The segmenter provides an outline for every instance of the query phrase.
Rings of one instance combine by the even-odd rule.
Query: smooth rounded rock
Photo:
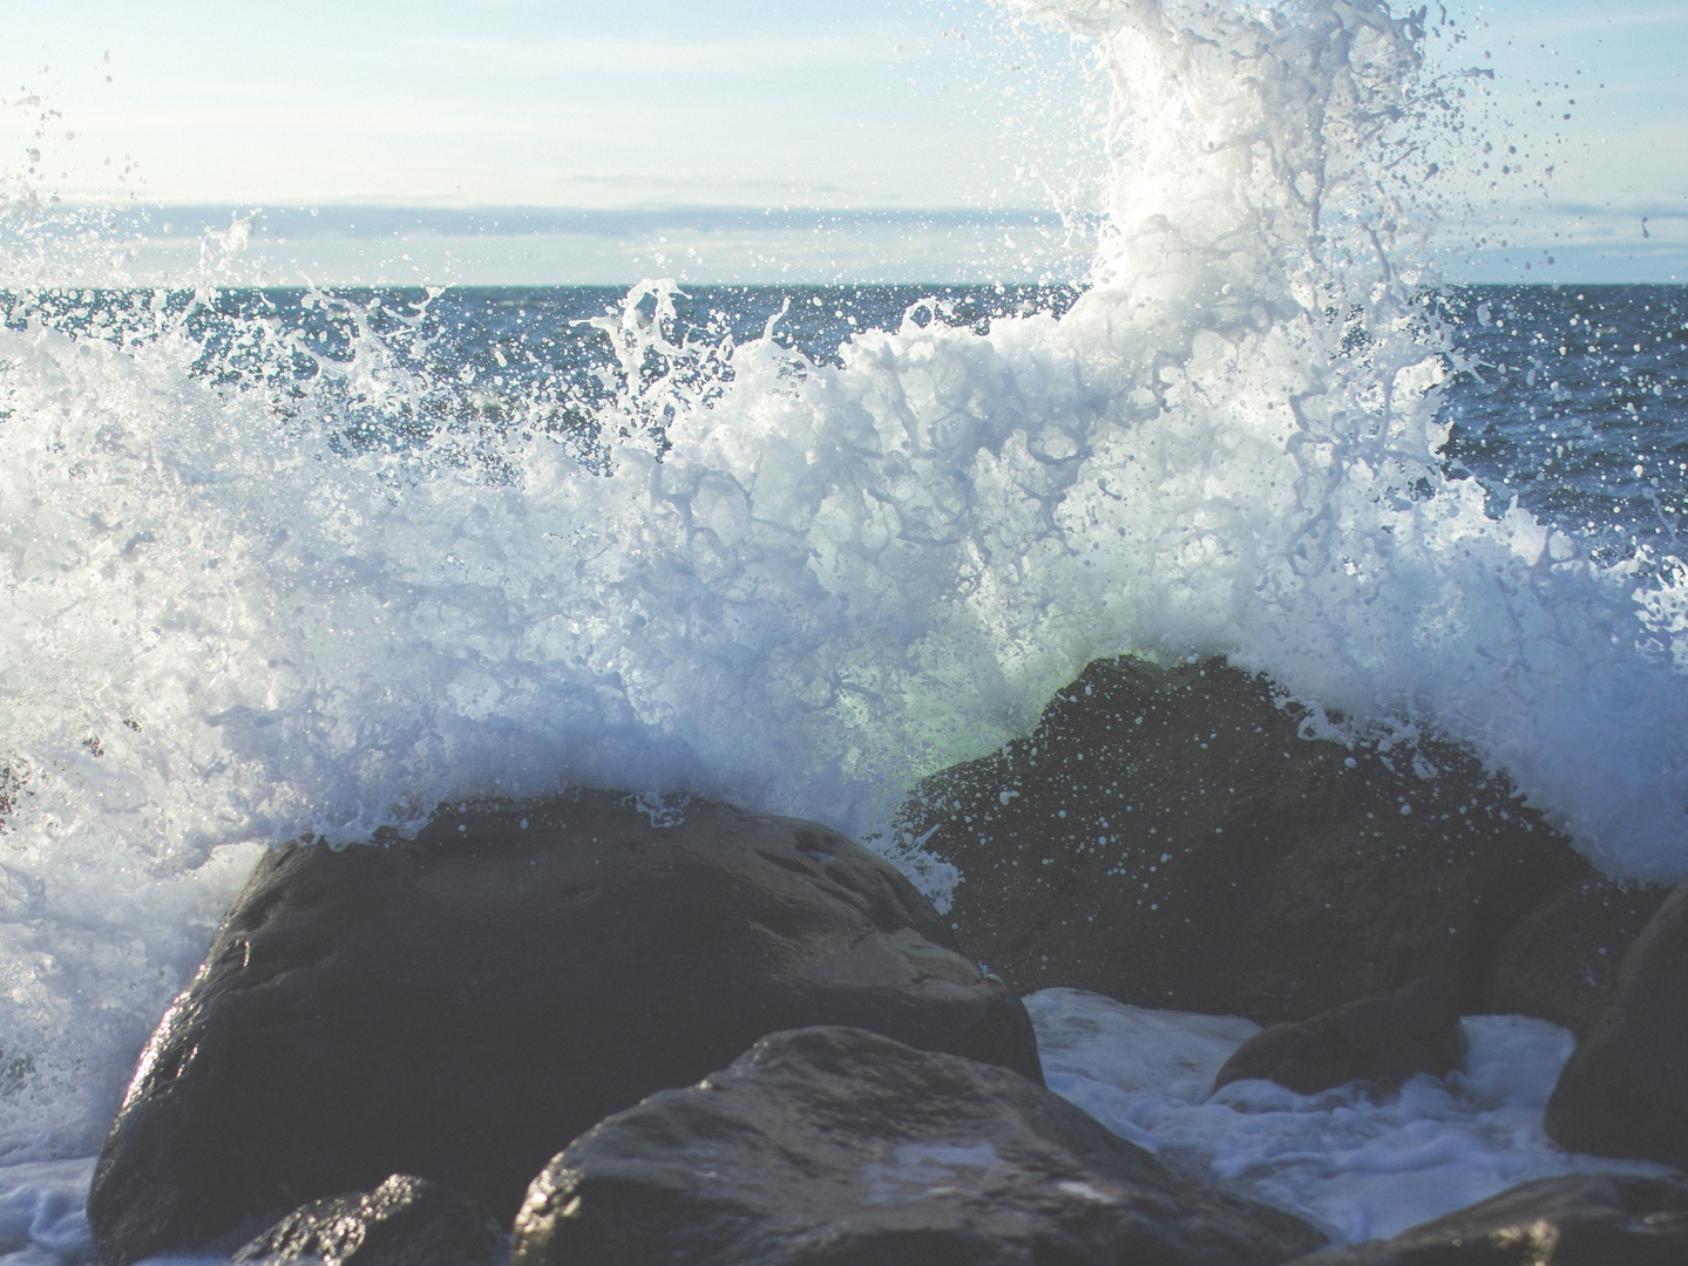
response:
[[[1245,1041],[1228,1059],[1215,1078],[1214,1089],[1242,1079],[1268,1080],[1301,1094],[1311,1094],[1352,1082],[1366,1082],[1379,1091],[1394,1088],[1416,1075],[1444,1076],[1459,1065],[1465,1050],[1459,1015],[1446,988],[1431,978],[1421,978],[1384,997],[1359,1000],[1304,1021],[1271,1026]]]
[[[1021,1078],[1040,1079],[1034,1037],[1020,1001],[957,953],[943,921],[896,870],[865,850],[823,827],[693,801],[678,824],[658,826],[627,796],[584,791],[545,802],[465,806],[440,814],[417,839],[344,849],[294,845],[266,856],[225,920],[197,977],[173,1005],[144,1054],[96,1169],[88,1210],[101,1260],[115,1264],[204,1245],[247,1224],[270,1222],[305,1201],[371,1187],[395,1172],[421,1176],[473,1196],[506,1220],[546,1160],[608,1114],[725,1066],[767,1032],[818,1023],[850,1024],[1009,1067]]]
[[[1270,1266],[1323,1244],[1323,1234],[1288,1213],[1205,1187],[1109,1132],[1083,1112],[1026,1079],[967,1059],[917,1050],[865,1031],[828,1027],[777,1034],[695,1088],[665,1092],[605,1121],[557,1156],[535,1182],[516,1220],[512,1266],[896,1266],[1148,1266]]]
[[[1591,875],[1567,887],[1524,917],[1508,934],[1498,948],[1485,1011],[1494,1013],[1531,1015],[1546,1019],[1582,1037],[1592,1033],[1615,994],[1620,966],[1627,951],[1670,892],[1667,885],[1621,884],[1599,875]]]
[[[1545,1125],[1548,1135],[1567,1149],[1625,1158],[1650,1160],[1688,1170],[1688,882],[1673,889],[1623,958],[1615,996],[1592,1031],[1580,1041],[1547,1102]]]
[[[1350,747],[1302,735],[1308,714],[1276,698],[1270,683],[1217,660],[1165,667],[1125,658],[1093,663],[1051,702],[1031,736],[927,780],[902,811],[900,828],[960,869],[951,916],[964,949],[1024,994],[1049,987],[1079,988],[1139,1006],[1244,1016],[1263,1024],[1304,1019],[1359,998],[1383,995],[1421,975],[1444,980],[1464,1014],[1482,1012],[1497,945],[1522,916],[1591,869],[1563,839],[1463,750],[1426,739],[1414,745]]]

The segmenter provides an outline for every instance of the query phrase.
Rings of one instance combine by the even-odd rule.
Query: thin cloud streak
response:
[[[1618,220],[1646,219],[1651,222],[1677,220],[1688,221],[1688,204],[1681,203],[1675,204],[1658,203],[1628,204],[1618,203],[1606,204],[1572,201],[1560,201],[1547,204],[1546,211],[1557,216],[1572,216]]]
[[[443,58],[455,66],[511,73],[606,76],[651,75],[739,75],[749,72],[851,67],[881,67],[908,55],[900,43],[905,36],[891,28],[871,28],[850,33],[809,36],[764,35],[740,38],[681,41],[637,37],[595,36],[534,42],[511,39],[423,37],[410,41],[411,48],[434,59]]]
[[[558,234],[616,238],[663,232],[754,234],[813,230],[830,231],[855,229],[1058,228],[1062,221],[1052,212],[1036,208],[888,207],[841,210],[807,207],[768,210],[759,207],[672,205],[621,208],[496,206],[459,209],[372,204],[250,209],[211,204],[185,204],[106,212],[115,227],[146,237],[157,236],[166,223],[177,238],[226,229],[234,218],[251,217],[254,236],[280,241],[300,241],[326,237],[388,238],[411,235],[482,237],[525,237]],[[66,208],[66,227],[74,225],[79,208]]]

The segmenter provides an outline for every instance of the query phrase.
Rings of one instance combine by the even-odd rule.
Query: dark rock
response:
[[[862,1030],[815,1028],[773,1036],[696,1088],[660,1094],[602,1123],[559,1155],[535,1181],[516,1221],[513,1266],[631,1266],[684,1261],[690,1266],[1082,1266],[1086,1263],[1153,1263],[1157,1266],[1267,1266],[1321,1245],[1323,1235],[1295,1217],[1181,1178],[1071,1105],[1025,1079],[963,1058],[921,1052]]]
[[[230,1266],[248,1266],[319,1263],[323,1266],[498,1266],[507,1257],[503,1232],[483,1207],[457,1193],[416,1177],[394,1175],[372,1191],[318,1201],[300,1208],[234,1254]]]
[[[1668,886],[1639,884],[1625,885],[1594,874],[1570,885],[1521,920],[1503,940],[1498,951],[1485,1012],[1539,1016],[1567,1028],[1580,1037],[1589,1034],[1613,998],[1622,957],[1669,892]]]
[[[1679,1266],[1688,1261],[1688,1181],[1678,1178],[1595,1175],[1554,1178],[1529,1183],[1449,1216],[1406,1231],[1393,1239],[1326,1250],[1296,1261],[1292,1266]]]
[[[286,847],[263,860],[219,930],[203,968],[169,1011],[147,1049],[97,1165],[88,1211],[101,1259],[111,1264],[206,1243],[250,1219],[270,1221],[305,1201],[371,1187],[393,1172],[419,1175],[470,1195],[507,1220],[531,1178],[559,1148],[604,1117],[661,1088],[686,1085],[729,1062],[767,1032],[815,1023],[849,1023],[1040,1076],[1031,1026],[1019,1001],[955,952],[943,921],[896,870],[843,837],[807,822],[756,817],[701,801],[686,806],[684,825],[659,829],[625,797],[589,791],[551,801],[465,807],[441,815],[414,841],[348,848]]]
[[[1446,988],[1430,978],[1421,978],[1386,996],[1357,1001],[1304,1021],[1271,1026],[1244,1042],[1222,1067],[1215,1080],[1215,1089],[1237,1080],[1265,1079],[1304,1095],[1352,1082],[1365,1080],[1381,1090],[1393,1088],[1420,1073],[1443,1077],[1463,1059],[1464,1041],[1458,1013]]]
[[[1613,1001],[1591,1033],[1581,1041],[1566,1066],[1546,1107],[1545,1126],[1550,1137],[1570,1150],[1654,1161],[1688,1169],[1688,883],[1683,883],[1668,896],[1624,957]]]
[[[1049,987],[1078,987],[1136,1005],[1245,1016],[1263,1024],[1306,1018],[1358,998],[1384,994],[1421,975],[1448,982],[1462,1011],[1480,1010],[1496,945],[1528,910],[1590,870],[1566,842],[1459,748],[1427,740],[1391,751],[1300,737],[1304,713],[1275,699],[1269,682],[1215,661],[1166,669],[1129,659],[1095,663],[1050,703],[1031,737],[929,779],[905,808],[900,825],[961,868],[952,918],[964,948],[1023,993]]]

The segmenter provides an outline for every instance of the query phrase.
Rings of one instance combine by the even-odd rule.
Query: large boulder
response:
[[[1033,1034],[1021,1003],[956,952],[945,924],[896,870],[823,827],[692,801],[679,825],[657,825],[628,797],[584,791],[545,802],[461,806],[441,813],[416,839],[347,848],[295,845],[266,856],[226,917],[196,978],[172,1006],[144,1054],[96,1169],[88,1210],[100,1257],[109,1264],[203,1245],[313,1199],[371,1187],[395,1172],[421,1176],[481,1200],[502,1220],[513,1215],[532,1176],[577,1134],[658,1089],[689,1084],[729,1062],[767,1032],[818,1023],[849,1024],[1040,1077]]]
[[[1299,1020],[1428,975],[1447,983],[1463,1012],[1481,1010],[1496,944],[1528,910],[1589,871],[1565,841],[1461,749],[1428,740],[1387,750],[1302,737],[1303,712],[1276,699],[1269,683],[1216,661],[1165,667],[1127,659],[1093,663],[1049,704],[1034,733],[990,756],[943,772],[927,781],[903,810],[901,827],[960,868],[952,916],[964,948],[1023,993],[1055,986],[1082,988],[1136,1005],[1245,1016],[1262,1023]]]
[[[1301,1094],[1311,1094],[1360,1080],[1381,1091],[1395,1088],[1420,1073],[1441,1078],[1454,1069],[1464,1056],[1464,1040],[1458,1014],[1446,989],[1432,978],[1421,978],[1384,997],[1359,1000],[1306,1020],[1268,1027],[1247,1040],[1234,1052],[1216,1075],[1214,1089],[1244,1079],[1268,1080]]]
[[[696,1088],[663,1093],[602,1123],[559,1155],[534,1182],[515,1224],[513,1266],[639,1266],[668,1261],[700,1266],[1076,1266],[1140,1262],[1166,1266],[1267,1266],[1312,1250],[1325,1237],[1293,1216],[1177,1177],[1151,1156],[1030,1080],[965,1059],[919,1051],[859,1029],[819,1028],[775,1035]]]
[[[501,1266],[508,1256],[502,1228],[475,1202],[426,1180],[395,1174],[373,1190],[316,1201],[294,1211],[234,1254],[229,1266]]]
[[[1295,1262],[1292,1266],[1679,1266],[1688,1261],[1688,1182],[1681,1179],[1599,1175],[1580,1175],[1534,1181],[1440,1219],[1409,1229],[1393,1239],[1325,1250]]]
[[[1567,1149],[1621,1157],[1652,1160],[1688,1169],[1688,882],[1670,894],[1625,955],[1613,1000],[1591,1033],[1582,1039],[1565,1067],[1546,1107],[1545,1125],[1548,1135]]]

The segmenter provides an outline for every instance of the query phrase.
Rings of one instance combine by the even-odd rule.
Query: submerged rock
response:
[[[1612,1156],[1650,1160],[1688,1169],[1688,882],[1671,892],[1623,959],[1616,993],[1599,1022],[1580,1042],[1561,1075],[1545,1112],[1547,1134],[1567,1149]]]
[[[233,1255],[230,1266],[498,1266],[507,1256],[503,1232],[480,1205],[457,1193],[413,1176],[393,1175],[374,1190],[313,1202],[295,1211]]]
[[[904,809],[902,826],[961,869],[952,916],[964,948],[1022,992],[1073,986],[1142,1006],[1245,1016],[1262,1023],[1302,1019],[1427,975],[1448,983],[1462,1011],[1481,1011],[1497,944],[1541,900],[1590,872],[1568,844],[1462,750],[1428,740],[1393,752],[1301,737],[1302,713],[1275,700],[1269,683],[1216,661],[1165,668],[1127,659],[1094,663],[1050,703],[1031,737],[930,779]]]
[[[1267,1266],[1316,1248],[1325,1237],[1293,1216],[1177,1177],[1153,1157],[1029,1080],[966,1059],[919,1051],[859,1029],[815,1028],[775,1035],[695,1088],[662,1093],[604,1122],[570,1146],[536,1179],[516,1221],[513,1266],[633,1266],[682,1261],[691,1266],[988,1266],[1142,1262],[1165,1266]]]
[[[1546,1179],[1526,1184],[1456,1213],[1409,1230],[1392,1239],[1326,1250],[1296,1261],[1292,1266],[1679,1266],[1688,1261],[1688,1182],[1682,1179],[1592,1175]]]
[[[393,1172],[419,1175],[471,1195],[508,1219],[534,1174],[577,1134],[660,1088],[686,1085],[727,1064],[767,1032],[820,1023],[850,1024],[1015,1069],[1011,1076],[1040,1079],[1034,1038],[1022,1004],[956,952],[945,924],[896,870],[825,828],[694,801],[678,826],[656,826],[628,797],[588,791],[544,802],[466,806],[439,815],[416,840],[347,848],[288,846],[265,857],[226,918],[197,977],[172,1006],[144,1054],[97,1166],[88,1209],[100,1257],[109,1264],[202,1245],[256,1220],[269,1221],[304,1201],[369,1187]]]
[[[1459,1015],[1446,989],[1431,978],[1421,978],[1384,997],[1360,1000],[1303,1021],[1272,1026],[1246,1040],[1229,1058],[1215,1078],[1214,1089],[1245,1078],[1267,1080],[1304,1095],[1352,1082],[1365,1081],[1380,1089],[1394,1088],[1419,1073],[1442,1077],[1459,1065],[1464,1047]]]

